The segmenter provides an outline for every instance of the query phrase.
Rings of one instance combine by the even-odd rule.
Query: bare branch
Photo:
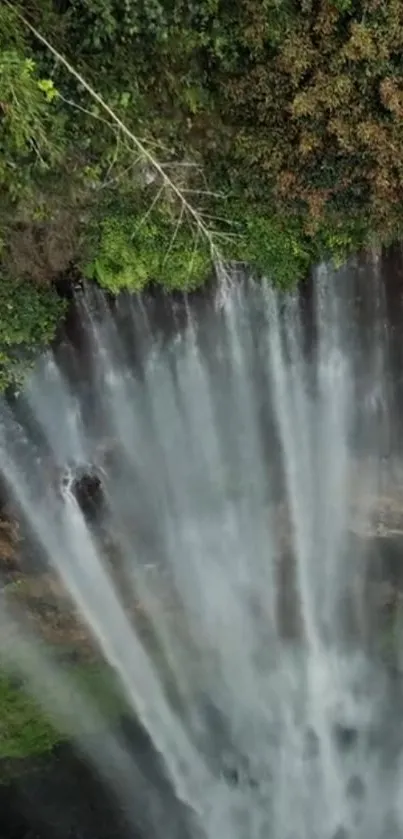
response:
[[[99,189],[105,189],[111,185],[116,183],[120,180],[132,170],[136,167],[138,163],[142,160],[142,156],[138,156],[135,160],[130,163],[130,165],[116,175],[115,177],[103,182],[99,187]]]
[[[158,202],[165,188],[165,184],[162,184],[146,212],[142,217],[135,230],[132,237],[133,238],[135,234],[143,225],[151,213],[154,207]]]
[[[146,162],[158,173],[164,186],[168,187],[177,198],[185,211],[193,221],[202,236],[208,242],[212,258],[218,263],[223,263],[211,232],[205,223],[201,214],[187,199],[183,192],[166,172],[166,169],[186,166],[200,170],[199,164],[187,162],[176,163],[176,162],[162,164],[156,159],[150,148],[135,135],[103,98],[72,64],[49,41],[42,33],[28,21],[26,17],[16,10],[10,0],[3,0],[17,15],[30,32],[45,46],[58,62],[64,66],[67,70],[99,105],[112,121],[133,144]]]
[[[166,253],[164,257],[162,265],[164,266],[172,249],[181,225],[184,214],[184,208],[182,204],[180,212],[175,228],[175,229],[168,248]]]
[[[190,277],[192,270],[193,266],[199,238],[200,234],[200,230],[201,229],[197,228],[194,235],[194,245],[192,251],[191,258],[190,256],[188,275]]]
[[[106,180],[108,178],[116,162],[118,157],[121,138],[120,135],[121,133],[119,129],[116,134],[116,142],[113,156],[106,173],[105,176]]]
[[[111,128],[114,132],[116,130],[113,122],[111,122],[98,115],[75,102],[75,101],[65,97],[58,91],[58,98],[62,100],[66,104],[75,109],[91,117],[91,118],[99,121]]]
[[[200,214],[202,217],[211,221],[216,221],[225,223],[230,226],[240,226],[240,223],[235,221],[231,219],[227,219],[221,216],[210,214],[204,211],[200,211]]]
[[[197,170],[201,172],[202,170],[201,165],[195,162],[171,161],[169,162],[159,164],[162,169],[169,168],[174,168],[178,167],[187,168],[192,168]]]
[[[235,241],[240,238],[240,235],[235,233],[228,233],[220,231],[210,231],[210,234],[216,238],[217,238],[230,241]]]
[[[222,198],[223,200],[226,196],[222,193],[216,192],[209,190],[185,188],[181,190],[184,194],[191,194],[209,196],[217,198]]]

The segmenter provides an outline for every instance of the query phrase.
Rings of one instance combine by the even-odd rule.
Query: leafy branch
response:
[[[18,11],[10,4],[9,0],[4,0],[5,4],[11,8],[23,24],[31,33],[54,57],[82,87],[99,106],[121,133],[132,144],[140,159],[152,168],[161,182],[161,186],[151,206],[151,210],[147,211],[146,218],[164,190],[170,191],[178,201],[182,208],[179,217],[182,224],[182,218],[187,217],[192,227],[196,229],[196,243],[201,236],[208,245],[212,260],[222,276],[225,271],[224,264],[221,252],[216,242],[218,234],[215,230],[211,228],[203,215],[186,197],[189,193],[179,187],[169,173],[171,168],[181,165],[192,166],[197,168],[197,164],[188,163],[183,164],[160,162],[145,141],[139,139],[120,117],[116,112],[60,51],[35,27]],[[173,242],[177,235],[177,227],[173,234]],[[199,190],[195,190],[193,194],[199,194]],[[208,191],[202,190],[201,195]],[[173,248],[170,243],[169,251]]]

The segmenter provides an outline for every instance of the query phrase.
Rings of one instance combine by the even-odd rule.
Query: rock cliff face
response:
[[[0,584],[4,584],[4,581],[10,578],[19,571],[19,527],[17,522],[0,509]]]
[[[60,581],[55,574],[37,564],[30,562],[30,548],[29,541],[23,537],[21,526],[14,512],[3,506],[0,512],[0,589],[10,605],[22,609],[33,631],[54,647],[78,649],[81,655],[87,655],[92,647],[87,631],[84,627]]]
[[[390,643],[393,633],[396,639],[398,626],[403,628],[403,474],[386,464],[384,475],[377,464],[360,460],[352,463],[350,483],[346,488],[347,495],[345,532],[337,559],[338,567],[334,576],[339,592],[341,614],[345,613],[343,631],[347,638],[359,635],[360,643],[368,641],[372,648],[384,645],[385,632]],[[300,609],[292,515],[285,501],[269,510],[269,529],[275,532],[279,631],[285,638],[300,638],[304,632]],[[400,668],[403,673],[403,659]],[[320,554],[315,561],[320,562]]]
[[[403,615],[403,481],[399,475],[380,481],[378,486],[371,486],[372,469],[366,463],[356,463],[350,493],[346,550],[349,557],[339,559],[354,583],[354,601],[348,608],[357,624],[357,615],[366,613],[364,623],[378,625]],[[22,529],[14,515],[3,506],[0,512],[0,583],[9,601],[21,607],[32,624],[33,630],[53,645],[75,649],[85,656],[93,654],[94,650],[88,631],[54,571],[30,561],[29,537],[22,536]],[[277,565],[280,631],[291,637],[300,637],[301,627],[296,588],[291,515],[283,502],[268,513],[269,527],[275,527],[278,548]],[[98,526],[103,514],[102,472],[90,469],[70,478],[70,486],[91,526]],[[114,583],[121,592],[123,603],[136,622],[147,629],[147,616],[140,603],[131,603],[118,551],[111,533],[105,533],[103,537],[105,556]],[[164,576],[158,568],[156,573],[157,597],[173,613],[180,614],[179,605],[173,602],[168,582],[164,593]]]

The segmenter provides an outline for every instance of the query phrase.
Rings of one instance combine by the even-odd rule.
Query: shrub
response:
[[[65,305],[51,287],[38,288],[29,282],[14,283],[0,276],[0,391],[11,385],[15,385],[20,383],[27,369],[34,359],[36,354],[46,346],[54,337],[59,320],[63,313]]]
[[[289,286],[305,276],[312,260],[312,245],[307,238],[298,220],[283,218],[279,215],[261,215],[258,208],[255,212],[246,210],[242,215],[242,211],[239,207],[234,214],[240,225],[238,241],[228,251],[228,255],[248,263],[255,268],[258,273],[265,276],[283,287]]]
[[[29,19],[67,57],[137,136],[144,138],[164,166],[196,160],[205,174],[206,192],[227,189],[230,197],[225,209],[214,212],[240,221],[240,241],[226,251],[229,258],[243,258],[284,285],[305,273],[312,260],[331,256],[338,262],[373,239],[386,244],[401,236],[403,228],[403,74],[401,56],[403,44],[403,6],[401,0],[302,0],[246,0],[240,4],[207,0],[49,0],[29,0]],[[0,7],[0,183],[12,199],[4,237],[22,219],[32,225],[32,208],[51,206],[54,193],[77,207],[82,241],[89,247],[96,217],[103,218],[88,274],[112,291],[141,288],[152,278],[169,288],[193,288],[208,274],[209,252],[200,241],[194,250],[193,232],[183,225],[171,246],[176,218],[167,206],[140,222],[141,212],[133,212],[128,220],[115,211],[106,216],[101,205],[105,194],[112,195],[116,207],[143,187],[133,145],[77,80],[26,30],[7,5]],[[14,7],[27,15],[25,0],[15,0]],[[203,208],[210,213],[212,201],[204,195]],[[28,203],[24,190],[31,189],[35,199]]]
[[[96,279],[102,287],[114,293],[124,289],[139,291],[150,281],[154,281],[171,290],[177,289],[190,290],[201,284],[206,278],[211,267],[211,259],[206,244],[202,242],[197,243],[191,229],[185,223],[180,226],[175,236],[175,224],[163,210],[157,210],[146,217],[146,213],[123,217],[118,215],[106,218],[100,225],[100,235],[92,262],[85,267],[86,276]]]

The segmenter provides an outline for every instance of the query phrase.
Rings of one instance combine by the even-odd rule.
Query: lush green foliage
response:
[[[403,5],[400,0],[250,0],[238,4],[219,0],[35,0],[17,0],[0,8],[0,233],[4,271],[19,280],[32,276],[36,282],[49,282],[72,262],[92,265],[91,274],[109,289],[140,288],[151,278],[171,287],[191,287],[199,282],[208,264],[208,250],[199,235],[195,252],[189,218],[181,216],[181,204],[162,190],[160,177],[150,186],[148,168],[134,144],[15,14],[21,12],[64,54],[112,107],[130,131],[142,140],[201,211],[236,222],[233,229],[220,221],[212,222],[218,230],[237,234],[225,248],[225,256],[249,260],[284,284],[293,281],[320,255],[338,259],[370,242],[389,242],[400,237],[403,224],[402,180],[403,176]],[[128,201],[141,208],[157,199],[151,215],[139,224],[138,209],[123,218],[118,206]],[[22,233],[31,240],[32,269],[18,258]],[[172,166],[193,160],[202,168],[203,179],[191,168]],[[226,192],[226,201],[207,194],[206,183],[213,192]],[[43,256],[44,243],[56,242],[51,255]],[[38,223],[41,228],[40,247],[37,242]]]
[[[0,195],[2,199],[2,209],[7,198],[16,204],[23,196],[27,197],[33,185],[34,174],[42,175],[60,162],[61,157],[60,138],[60,127],[54,106],[57,92],[51,79],[42,77],[32,56],[27,53],[21,31],[15,17],[7,7],[0,12]]]
[[[287,287],[294,283],[296,278],[304,276],[309,268],[313,258],[313,250],[306,238],[299,219],[284,218],[279,214],[268,215],[259,215],[258,211],[241,206],[231,208],[234,217],[238,222],[237,230],[238,236],[228,249],[228,255],[249,264],[259,273],[269,278],[276,277],[278,283]]]
[[[17,686],[18,680],[0,671],[0,760],[7,758],[22,758],[42,754],[52,749],[58,742],[66,737],[67,732],[59,730],[46,716],[23,686]],[[127,711],[125,701],[118,688],[113,675],[107,667],[96,663],[82,663],[70,667],[68,674],[72,692],[80,692],[105,718],[108,723]],[[0,770],[0,782],[3,776]]]
[[[47,751],[55,744],[55,736],[52,727],[44,718],[33,701],[19,690],[13,687],[13,681],[0,675],[0,707],[1,711],[0,734],[0,758],[6,758],[22,757]]]
[[[148,213],[145,208],[142,213],[125,215],[117,214],[108,216],[99,224],[99,233],[95,246],[95,259],[85,267],[84,272],[87,276],[95,278],[101,286],[115,293],[123,289],[140,290],[150,281],[156,282],[171,290],[177,289],[190,290],[201,284],[206,278],[211,267],[211,257],[205,241],[198,244],[197,237],[189,226],[182,224],[176,227],[169,217],[168,210],[158,209]]]
[[[29,363],[33,358],[37,350],[43,348],[53,339],[58,321],[64,309],[63,303],[51,287],[39,288],[28,282],[12,282],[0,276],[0,320],[1,324],[0,341],[0,391],[11,384],[20,382]]]

